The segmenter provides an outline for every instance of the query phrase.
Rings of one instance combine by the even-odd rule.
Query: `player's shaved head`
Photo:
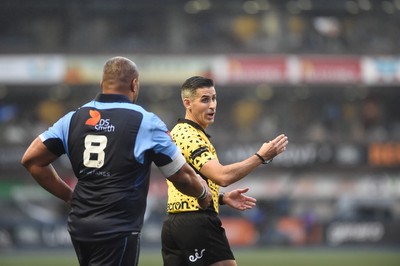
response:
[[[138,79],[138,69],[135,63],[128,59],[124,57],[117,56],[109,59],[105,64],[103,68],[103,74],[101,84],[101,86],[104,92],[121,91],[127,89],[129,89],[133,79]]]

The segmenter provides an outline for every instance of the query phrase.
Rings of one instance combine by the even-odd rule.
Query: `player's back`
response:
[[[71,116],[68,133],[68,155],[78,181],[74,191],[71,212],[69,218],[69,230],[76,239],[83,240],[100,240],[134,231],[140,231],[142,224],[142,219],[145,209],[148,188],[151,159],[144,149],[135,155],[135,147],[137,142],[148,142],[148,134],[144,133],[140,134],[141,130],[146,131],[146,124],[151,123],[145,119],[150,115],[138,106],[130,103],[92,101],[78,110]],[[109,95],[104,95],[100,100],[104,100]],[[143,158],[142,162],[137,160],[137,158]]]

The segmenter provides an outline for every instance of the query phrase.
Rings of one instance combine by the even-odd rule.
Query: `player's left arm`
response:
[[[72,190],[60,177],[55,170],[51,164],[53,162],[59,157],[51,152],[44,144],[38,136],[31,144],[26,151],[22,158],[21,163],[29,172],[39,185],[55,196],[69,204],[72,198]]]

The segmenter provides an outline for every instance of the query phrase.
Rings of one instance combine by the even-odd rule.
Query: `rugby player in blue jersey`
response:
[[[103,265],[138,265],[140,241],[140,233],[142,229],[148,191],[151,166],[153,162],[170,182],[183,193],[195,197],[198,205],[204,209],[210,205],[211,193],[205,183],[186,162],[179,149],[172,140],[165,124],[155,115],[135,103],[139,93],[139,72],[135,63],[125,57],[114,57],[105,62],[101,84],[101,91],[94,100],[67,114],[32,142],[24,154],[21,163],[41,186],[55,196],[69,204],[71,208],[68,217],[68,228],[80,265]],[[67,155],[78,181],[73,191],[62,179],[51,164],[63,154]]]

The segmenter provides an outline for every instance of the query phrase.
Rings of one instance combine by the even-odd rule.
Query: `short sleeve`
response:
[[[72,116],[73,112],[71,112],[61,118],[55,123],[45,131],[39,135],[39,137],[46,147],[53,153],[59,156],[66,153],[67,149],[67,143],[69,123]]]

